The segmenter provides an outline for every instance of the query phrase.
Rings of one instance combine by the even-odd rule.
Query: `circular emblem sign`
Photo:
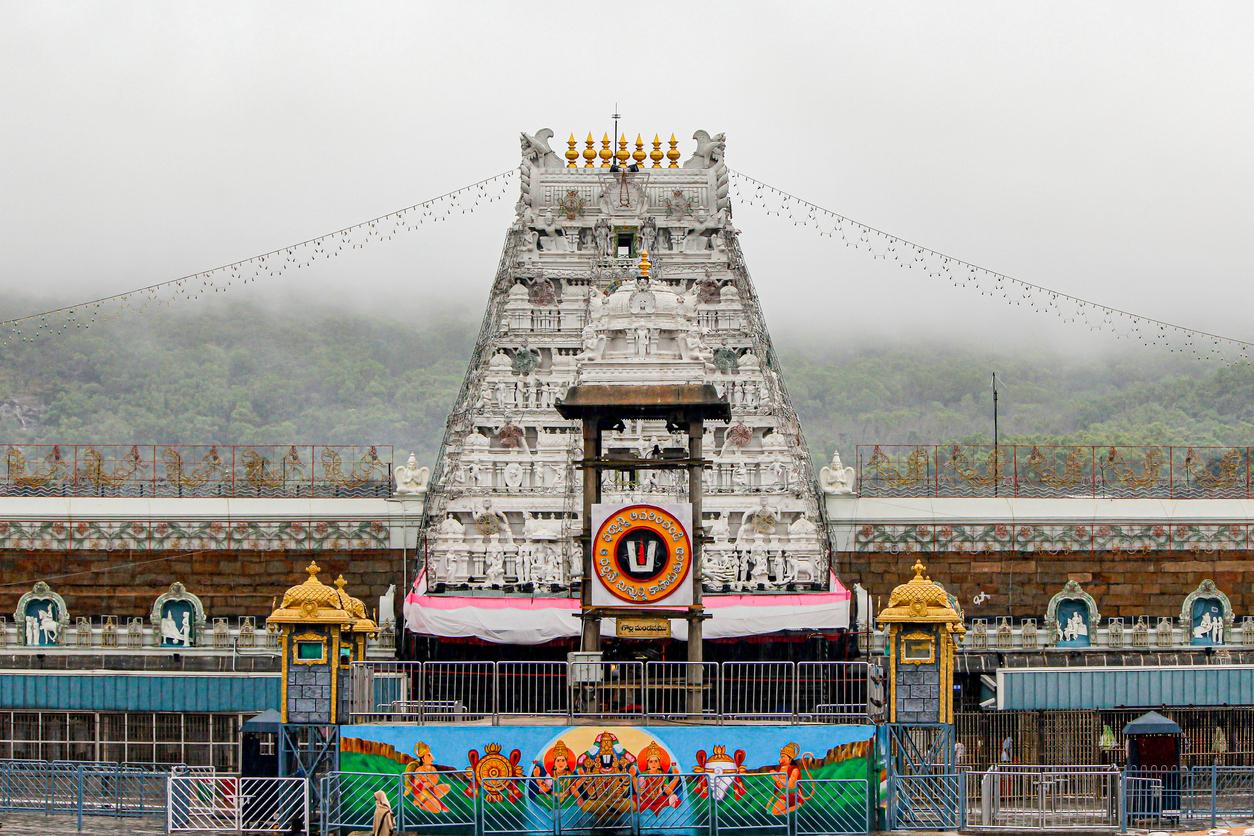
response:
[[[649,604],[659,602],[681,589],[689,574],[692,561],[692,551],[690,539],[681,521],[668,511],[653,505],[627,505],[605,519],[594,535],[593,569],[605,589],[614,597],[631,604]]]

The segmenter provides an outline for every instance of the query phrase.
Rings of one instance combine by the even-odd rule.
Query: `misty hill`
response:
[[[386,320],[361,313],[234,304],[131,314],[56,338],[0,348],[0,441],[33,443],[387,443],[431,463],[469,358],[479,320],[452,315]],[[1148,351],[1118,356],[1074,357],[1003,350],[997,354],[937,344],[847,345],[775,334],[785,379],[816,458],[827,459],[836,445],[850,462],[855,444],[992,441],[990,372],[999,372],[1001,434],[1004,441],[1138,444],[1254,444],[1254,366],[1214,366]]]

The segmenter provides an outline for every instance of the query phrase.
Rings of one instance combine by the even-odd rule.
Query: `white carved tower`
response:
[[[522,136],[521,191],[468,373],[449,422],[426,502],[427,587],[433,591],[569,595],[580,571],[581,477],[571,465],[580,455],[579,425],[562,419],[553,406],[575,382],[602,383],[711,382],[733,407],[731,424],[707,426],[704,510],[704,581],[707,594],[827,590],[829,550],[823,505],[801,429],[788,399],[731,218],[723,137],[696,132],[697,152],[681,165],[673,136],[666,152],[656,136],[651,154],[638,139],[632,153],[624,136],[615,154],[606,138],[599,153],[590,134],[581,156],[572,135],[564,161],[548,147],[551,130]],[[686,444],[661,421],[631,421],[607,436],[605,455],[656,457]],[[683,497],[687,480],[668,471],[643,470],[606,476],[605,500]]]

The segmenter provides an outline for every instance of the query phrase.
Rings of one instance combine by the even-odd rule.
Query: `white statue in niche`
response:
[[[652,329],[644,326],[639,326],[632,329],[631,332],[633,339],[635,356],[642,359],[650,354],[650,343],[652,335]]]
[[[39,627],[39,619],[35,616],[27,614],[24,618],[26,644],[32,646],[40,644]]]
[[[499,535],[495,533],[489,536],[484,559],[485,586],[498,587],[504,584],[504,550]]]
[[[838,450],[833,453],[831,464],[820,469],[820,484],[824,493],[840,495],[853,493],[855,480],[855,468],[843,466]]]
[[[1214,644],[1224,644],[1224,620],[1222,616],[1212,616],[1211,611],[1203,611],[1197,627],[1193,628],[1192,633],[1194,638],[1207,638]]]
[[[406,464],[395,468],[396,490],[397,494],[409,495],[425,493],[428,486],[430,471],[428,467],[418,467],[416,455],[411,452]]]
[[[173,611],[168,610],[162,618],[160,624],[162,640],[172,645],[190,646],[191,634],[190,613],[185,611],[182,614],[181,624],[176,622]]]
[[[752,586],[764,586],[769,585],[769,574],[768,551],[763,537],[760,533],[755,536],[750,552],[750,557],[752,561],[752,572],[749,580]]]
[[[42,640],[35,642],[48,645],[52,645],[56,644],[59,631],[59,624],[53,616],[53,607],[50,605],[49,607],[38,611],[38,631]]]
[[[1075,610],[1064,625],[1058,625],[1058,641],[1071,641],[1088,637],[1089,633],[1088,627],[1080,611]]]

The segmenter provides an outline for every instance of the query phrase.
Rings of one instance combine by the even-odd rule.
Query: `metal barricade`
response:
[[[746,774],[738,776],[738,784],[712,804],[715,833],[749,832],[755,834],[788,834],[792,815],[799,803],[798,787],[783,775],[767,774]]]
[[[802,779],[798,784],[799,797],[805,800],[793,810],[793,836],[828,836],[832,834],[869,834],[872,821],[872,810],[869,783],[866,779]]]
[[[799,662],[796,666],[796,708],[797,720],[801,722],[830,722],[838,718],[866,718],[868,711],[868,662]]]
[[[632,821],[637,801],[633,776],[623,773],[592,774],[557,777],[558,798],[562,801],[557,810],[557,833],[633,832]]]
[[[354,662],[350,680],[351,714],[355,722],[408,721],[423,723],[500,723],[503,717],[525,716],[582,717],[631,721],[646,718],[683,722],[867,722],[883,708],[878,666],[864,662],[708,662],[512,661],[453,662]]]
[[[567,663],[560,661],[503,661],[497,663],[495,680],[497,713],[501,716],[522,715],[566,716],[570,714],[570,690],[567,683]]]
[[[956,829],[959,823],[962,800],[962,776],[957,773],[931,773],[933,774],[891,775],[888,786],[889,829],[942,830]]]
[[[309,833],[309,783],[304,777],[243,777],[217,774],[208,776],[202,775],[174,776],[169,777],[166,803],[167,833],[229,834],[266,833]]]
[[[322,833],[337,833],[344,829],[371,830],[377,790],[384,792],[392,809],[397,833],[437,834],[446,831],[460,832],[473,831],[480,826],[479,809],[484,798],[493,797],[504,778],[484,780],[480,786],[464,772],[411,771],[403,774],[384,774],[333,772],[323,777],[320,787],[320,820]]]
[[[496,711],[495,662],[428,662],[423,664],[420,712],[424,721],[443,722],[474,722],[493,719]]]
[[[796,703],[796,670],[794,662],[723,662],[721,668],[721,702],[723,716],[746,720],[792,719]]]
[[[982,771],[962,772],[964,825],[970,830],[1034,830],[1043,832],[1116,830],[1120,825],[1120,774],[1116,768],[1099,766],[1046,767],[1025,765],[1005,765]]]
[[[719,665],[713,662],[650,662],[645,667],[645,713],[650,718],[671,721],[717,721],[719,714]]]

